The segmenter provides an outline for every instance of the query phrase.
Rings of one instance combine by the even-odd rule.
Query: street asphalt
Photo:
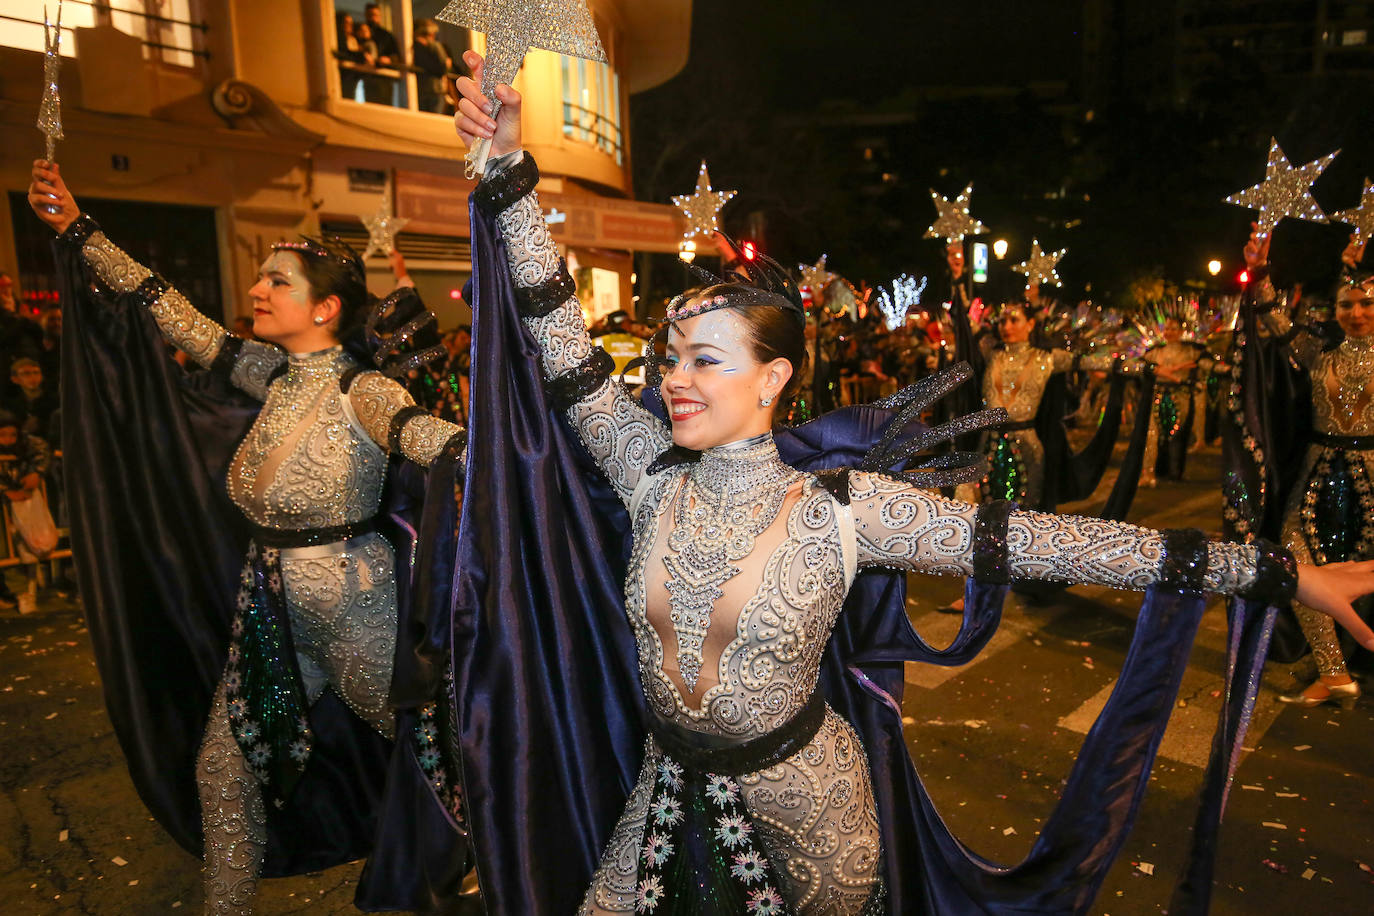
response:
[[[200,911],[199,861],[175,845],[147,814],[132,787],[107,716],[80,606],[48,594],[35,614],[0,613],[0,913],[136,914]],[[1002,628],[975,662],[957,670],[908,665],[904,710],[911,754],[946,823],[973,851],[1009,865],[1028,853],[1117,674],[1131,636],[1140,595],[1077,586],[1043,607],[1010,599]],[[1374,914],[1374,697],[1347,711],[1330,705],[1307,710],[1279,705],[1276,695],[1298,689],[1315,675],[1310,659],[1290,666],[1270,664],[1236,778],[1221,836],[1212,913],[1219,916]],[[1108,916],[1164,913],[1181,868],[1220,697],[1225,654],[1225,623],[1216,601],[1203,620],[1177,705],[1139,817],[1091,912]],[[1209,451],[1193,456],[1185,481],[1142,492],[1129,520],[1156,527],[1196,526],[1215,533],[1219,525],[1219,455]],[[361,865],[356,863],[316,874],[265,882],[260,901],[261,914],[353,914],[352,894]],[[909,612],[919,631],[935,645],[954,636],[959,618],[934,611],[961,592],[958,581],[913,577]]]

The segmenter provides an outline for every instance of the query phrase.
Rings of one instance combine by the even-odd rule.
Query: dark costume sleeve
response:
[[[202,849],[195,763],[215,690],[224,670],[237,581],[249,534],[240,514],[230,503],[223,484],[233,453],[257,415],[259,404],[229,382],[232,360],[208,372],[187,373],[173,361],[141,291],[115,293],[97,282],[73,240],[59,238],[54,244],[66,324],[61,390],[66,445],[64,462],[75,562],[107,708],[137,790],[152,814],[180,845],[199,858]],[[463,858],[450,821],[436,805],[413,759],[414,741],[387,742],[329,692],[310,711],[317,742],[311,764],[284,808],[269,807],[266,877],[317,870],[374,854],[358,890],[358,905],[371,909],[423,908],[457,890]],[[447,620],[447,598],[430,595],[431,608],[418,617],[406,614],[407,577],[398,574],[399,626],[397,680],[415,693],[419,684],[434,696],[434,658],[446,659]],[[386,509],[383,528],[398,549],[398,570],[410,568],[412,522]],[[414,711],[399,712],[398,736],[414,730]]]

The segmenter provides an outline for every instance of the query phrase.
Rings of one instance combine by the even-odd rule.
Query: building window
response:
[[[436,20],[437,14],[446,6],[444,0],[334,0],[334,33],[331,50],[338,67],[341,97],[350,101],[383,105],[452,117],[457,97],[455,79],[466,72],[460,56],[471,45],[469,31]]]
[[[156,59],[170,65],[190,68],[195,66],[196,58],[206,56],[200,44],[205,28],[203,23],[193,21],[192,0],[110,0],[100,3],[72,2],[63,4],[61,55],[72,58],[75,54],[74,29],[106,25],[142,40],[145,59]],[[45,50],[42,21],[42,6],[34,0],[0,0],[0,45],[41,52]],[[55,0],[48,5],[50,16],[56,16],[56,4]]]
[[[592,144],[613,157],[618,165],[623,164],[623,147],[620,75],[608,64],[560,54],[560,69],[562,82],[563,132],[565,137]],[[601,36],[608,60],[614,61],[611,35],[604,22],[597,18],[596,27]]]

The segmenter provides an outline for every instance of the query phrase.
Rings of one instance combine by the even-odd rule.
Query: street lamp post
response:
[[[1207,268],[1210,275],[1214,277],[1218,276],[1223,266],[1220,260],[1213,259],[1208,262]]]

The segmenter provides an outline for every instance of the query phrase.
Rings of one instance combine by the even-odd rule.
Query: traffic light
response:
[[[758,253],[755,244],[751,241],[746,240],[742,243],[741,252],[745,260],[752,261],[756,259]]]
[[[1247,269],[1243,269],[1239,274],[1237,278],[1238,282],[1243,285],[1247,284],[1250,280],[1250,275]]]

